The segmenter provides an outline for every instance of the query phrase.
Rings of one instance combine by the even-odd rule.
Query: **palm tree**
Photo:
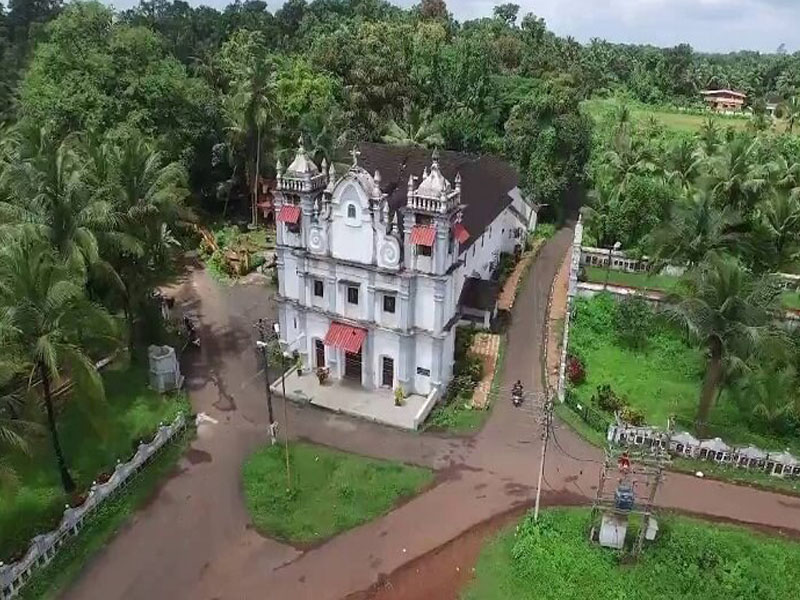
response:
[[[800,195],[800,162],[792,161],[783,155],[779,155],[767,164],[767,170],[770,186],[787,191],[794,195]]]
[[[800,248],[800,198],[782,189],[775,189],[761,206],[761,213],[764,225],[771,242],[773,257],[771,263],[775,270],[788,270],[796,261]]]
[[[416,107],[407,105],[404,109],[402,122],[392,119],[388,121],[386,131],[382,138],[383,143],[401,146],[436,147],[444,145],[444,140],[435,121],[431,117],[430,109],[423,111]]]
[[[134,312],[139,300],[144,297],[169,265],[173,249],[179,245],[173,234],[173,227],[192,218],[183,203],[188,196],[188,176],[182,164],[177,162],[166,164],[163,157],[148,140],[137,134],[110,148],[97,159],[111,164],[100,169],[108,173],[107,191],[113,205],[115,230],[104,238],[109,242],[106,251],[113,269],[111,273],[118,289],[122,291],[124,309],[129,328],[130,342],[133,343]]]
[[[699,149],[702,155],[707,158],[712,157],[716,152],[721,142],[721,133],[716,121],[713,117],[708,117],[703,124],[697,134],[698,139],[700,143]]]
[[[709,178],[715,195],[723,205],[742,211],[747,215],[757,201],[767,182],[766,175],[761,169],[756,156],[757,152],[758,140],[740,136],[723,146],[719,154],[711,159],[709,163]]]
[[[781,367],[774,365],[758,365],[751,371],[744,375],[732,390],[734,398],[738,404],[766,426],[771,431],[777,433],[784,433],[796,409],[796,374],[793,368],[785,366]]]
[[[258,179],[260,174],[262,151],[262,137],[270,119],[276,111],[275,96],[275,75],[271,63],[262,57],[244,69],[244,75],[239,79],[232,82],[232,94],[226,97],[223,108],[228,122],[229,145],[233,149],[246,154],[245,164],[252,192],[251,215],[253,227],[257,224]]]
[[[14,390],[17,365],[8,360],[1,360],[0,365],[0,389],[5,390],[0,396],[0,490],[12,492],[16,489],[17,481],[17,476],[13,465],[9,459],[13,453],[29,454],[29,443],[32,436],[39,432],[38,426],[33,422],[24,418],[24,398],[21,394]]]
[[[24,242],[6,247],[0,253],[0,336],[6,348],[14,348],[26,370],[29,383],[39,379],[47,417],[47,424],[63,488],[69,494],[75,487],[59,438],[53,401],[53,383],[66,372],[81,392],[75,397],[91,403],[104,400],[102,381],[84,347],[85,341],[113,334],[114,328],[110,315],[86,299],[83,280],[48,247],[40,242]]]
[[[694,183],[698,176],[701,170],[702,160],[697,157],[695,143],[691,139],[683,137],[669,147],[667,154],[667,167],[666,169],[667,179],[678,184],[683,191],[687,192]]]
[[[649,245],[652,250],[654,267],[670,263],[692,267],[699,265],[709,253],[746,248],[748,243],[745,225],[739,213],[728,207],[718,207],[713,200],[713,195],[708,185],[702,185],[690,198],[674,205],[669,216],[650,236]]]
[[[99,261],[98,239],[114,225],[111,204],[106,200],[91,193],[86,184],[85,159],[76,151],[74,140],[70,139],[55,144],[46,130],[42,129],[18,137],[15,146],[15,157],[6,163],[0,176],[0,187],[7,189],[10,199],[0,202],[0,240],[15,241],[25,237],[38,237],[48,240],[57,253],[70,267],[85,273],[87,269]]]
[[[615,188],[615,192],[618,197],[623,195],[630,180],[633,176],[652,172],[656,170],[652,149],[639,137],[622,136],[614,140],[613,147],[605,153],[605,166],[609,177]]]
[[[787,124],[787,129],[790,134],[793,133],[794,127],[800,119],[800,96],[794,95],[789,98],[778,106],[777,111],[779,117],[785,119]]]
[[[684,330],[694,340],[707,350],[705,375],[700,395],[696,419],[696,430],[701,435],[706,435],[709,414],[722,383],[726,365],[731,371],[748,359],[761,353],[767,354],[769,349],[782,342],[784,338],[772,324],[779,289],[766,279],[756,280],[736,259],[713,253],[685,278],[684,285],[664,308],[665,315]]]

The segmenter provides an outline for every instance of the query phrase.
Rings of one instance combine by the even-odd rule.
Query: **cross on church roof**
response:
[[[350,152],[351,156],[352,156],[353,162],[352,167],[357,167],[358,157],[362,153],[359,151],[357,146],[354,146]]]

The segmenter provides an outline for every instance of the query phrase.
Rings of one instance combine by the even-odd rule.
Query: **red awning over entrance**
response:
[[[326,335],[324,340],[324,344],[335,348],[340,348],[352,353],[357,353],[361,348],[368,331],[364,329],[351,326],[336,322],[332,322]]]
[[[454,238],[461,244],[465,243],[469,239],[470,235],[466,228],[460,223],[456,223],[453,228]]]
[[[432,247],[434,243],[436,232],[435,228],[431,226],[414,226],[412,228],[410,240],[412,244],[414,244]]]
[[[298,222],[301,212],[300,206],[290,205],[283,205],[280,210],[277,217],[277,221],[282,222],[294,224]]]

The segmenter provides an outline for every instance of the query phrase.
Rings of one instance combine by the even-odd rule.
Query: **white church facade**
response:
[[[282,345],[298,353],[305,368],[329,367],[332,379],[348,380],[367,389],[402,387],[404,393],[434,397],[443,391],[452,376],[456,324],[469,312],[471,300],[463,293],[488,283],[501,252],[512,252],[524,242],[527,231],[535,226],[536,210],[519,194],[515,170],[499,159],[446,152],[440,156],[421,149],[361,144],[348,171],[339,174],[325,163],[317,167],[301,146],[291,164],[284,171],[279,163],[275,196],[279,317]]]

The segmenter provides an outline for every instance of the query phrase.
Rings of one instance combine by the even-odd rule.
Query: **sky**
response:
[[[520,17],[530,11],[545,18],[549,28],[562,36],[570,35],[583,43],[595,37],[617,42],[646,43],[661,46],[672,46],[685,41],[700,51],[731,51],[745,49],[773,52],[783,43],[789,52],[800,50],[800,0],[511,0],[520,5]],[[505,0],[446,0],[449,9],[458,20],[464,20],[492,15],[492,7]],[[222,9],[230,0],[186,0],[192,5],[204,4]],[[119,8],[127,8],[138,3],[138,0],[103,0]],[[395,3],[406,7],[415,4],[420,0],[391,0]],[[276,10],[282,4],[282,0],[267,0],[271,10]]]

